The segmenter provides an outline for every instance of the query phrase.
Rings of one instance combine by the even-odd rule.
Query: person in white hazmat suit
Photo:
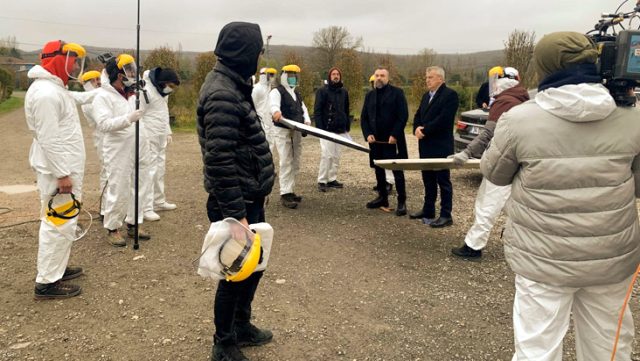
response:
[[[636,200],[640,193],[640,114],[635,107],[618,105],[602,81],[597,65],[599,54],[597,45],[585,35],[575,32],[558,32],[546,35],[538,41],[533,52],[533,62],[540,81],[535,99],[524,103],[503,114],[497,125],[491,144],[482,157],[481,171],[489,181],[499,186],[512,185],[511,195],[506,204],[507,221],[503,237],[505,259],[515,274],[515,293],[513,305],[514,355],[511,361],[561,361],[564,355],[563,340],[572,320],[575,332],[575,359],[579,361],[631,360],[635,330],[631,309],[625,300],[640,260],[640,227]],[[617,342],[616,357],[612,352]]]
[[[451,156],[455,165],[461,165],[467,162],[471,157],[480,158],[491,141],[496,125],[503,113],[529,100],[528,91],[519,83],[519,74],[516,68],[497,66],[489,70],[489,92],[493,102],[489,110],[488,119],[481,133],[461,151]],[[476,198],[474,210],[474,222],[465,237],[463,246],[451,249],[452,254],[461,258],[469,260],[482,258],[482,250],[486,247],[491,231],[505,204],[511,193],[511,185],[498,186],[483,178]]]
[[[41,65],[37,65],[30,69],[27,76],[34,81],[26,93],[24,106],[27,125],[33,136],[29,157],[30,165],[36,174],[41,204],[41,216],[34,297],[38,299],[63,298],[73,297],[81,293],[81,287],[63,282],[81,276],[84,271],[79,267],[68,267],[71,247],[76,237],[77,216],[70,219],[54,218],[47,215],[48,206],[51,201],[53,207],[65,207],[71,200],[71,193],[75,195],[76,199],[81,200],[85,161],[85,150],[79,116],[76,105],[92,101],[94,93],[71,93],[66,87],[69,79],[77,79],[83,68],[86,51],[81,45],[56,40],[47,43],[43,48],[41,55]]]
[[[144,219],[150,221],[156,221],[161,218],[155,211],[166,211],[178,208],[175,204],[166,201],[164,179],[166,171],[166,148],[172,141],[171,132],[169,121],[168,96],[181,84],[178,75],[173,69],[157,67],[144,72],[143,77],[148,104],[144,101],[140,103],[144,113],[141,122],[144,126],[150,153],[150,161],[149,172],[141,175],[141,182],[150,183],[142,187],[152,193],[144,196],[143,211]]]
[[[135,152],[135,122],[139,121],[145,113],[142,109],[135,110],[135,96],[132,87],[135,83],[136,67],[134,58],[127,54],[121,54],[108,60],[102,75],[102,85],[92,104],[95,118],[99,129],[105,134],[103,143],[104,159],[107,169],[108,180],[105,193],[104,226],[108,231],[108,242],[115,247],[125,247],[127,243],[119,231],[124,219],[127,224],[127,233],[129,237],[135,237],[134,218],[135,207],[134,196]],[[148,145],[145,140],[144,127],[140,125],[139,161],[141,175],[148,173],[149,157]],[[138,223],[143,224],[143,205],[145,201],[145,197],[151,194],[149,189],[150,182],[141,181],[139,192]],[[149,234],[139,228],[139,239],[144,240],[150,239]]]
[[[257,84],[255,84],[252,90],[252,98],[257,112],[260,118],[269,146],[271,152],[273,155],[275,151],[274,128],[271,113],[269,94],[275,83],[275,78],[277,74],[277,70],[273,68],[261,68],[259,72],[259,78]]]
[[[97,126],[93,113],[93,108],[92,104],[83,104],[81,108],[89,126],[93,129],[93,139],[101,169],[99,177],[101,195],[104,192],[107,179],[106,168],[104,163],[102,146],[104,135]],[[86,92],[90,92],[98,89],[101,85],[101,72],[94,70],[85,72],[81,77],[81,80],[83,87]],[[104,199],[102,199],[100,203],[100,214],[102,218],[104,215]]]
[[[299,171],[302,147],[302,133],[284,127],[277,123],[283,118],[310,125],[311,121],[306,107],[300,94],[296,89],[299,84],[300,67],[296,65],[287,65],[282,68],[280,84],[269,93],[272,118],[275,124],[274,135],[276,146],[279,156],[279,182],[281,202],[286,208],[295,209],[303,198],[294,192],[295,178]]]

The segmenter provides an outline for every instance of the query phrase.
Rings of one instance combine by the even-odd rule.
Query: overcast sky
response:
[[[614,12],[621,0],[542,0],[524,1],[504,0],[446,1],[424,0],[277,0],[269,1],[245,0],[141,0],[141,48],[146,50],[166,44],[176,50],[181,43],[183,50],[208,51],[214,48],[218,32],[223,25],[231,21],[248,21],[260,24],[264,36],[272,34],[272,44],[295,45],[310,45],[314,32],[321,28],[336,25],[346,27],[353,35],[363,37],[365,48],[381,52],[405,54],[415,53],[424,48],[431,48],[440,53],[461,53],[500,49],[509,32],[515,29],[535,31],[538,37],[550,32],[564,30],[585,32],[593,27],[602,12]],[[3,0],[0,16],[0,38],[15,36],[20,48],[27,50],[39,49],[46,41],[57,39],[89,45],[122,48],[135,48],[136,0],[87,0],[83,1]],[[622,7],[622,11],[631,11],[635,1],[630,1]]]

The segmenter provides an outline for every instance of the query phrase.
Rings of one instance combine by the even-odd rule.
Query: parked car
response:
[[[470,142],[479,134],[481,133],[488,118],[488,110],[479,108],[468,111],[462,112],[457,122],[454,137],[454,146],[455,152],[459,152],[465,149]],[[537,93],[537,89],[531,89],[528,91],[531,99],[533,99]]]
[[[456,125],[456,130],[454,136],[454,146],[455,152],[459,152],[465,149],[470,142],[484,129],[484,125],[488,118],[488,110],[478,108],[461,113]]]

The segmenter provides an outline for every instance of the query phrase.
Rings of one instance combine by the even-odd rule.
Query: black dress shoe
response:
[[[406,203],[405,201],[400,202],[399,200],[397,208],[395,212],[396,216],[404,216],[407,214],[407,210]]]
[[[458,248],[452,248],[451,251],[452,254],[458,257],[466,259],[474,259],[476,260],[481,258],[482,254],[482,250],[475,250],[469,247],[465,244],[462,244],[464,245]]]
[[[419,219],[426,218],[423,211],[421,209],[419,212],[413,213],[409,215],[410,219]]]
[[[327,192],[328,187],[326,183],[318,183],[318,190],[321,192]]]
[[[294,193],[290,193],[292,194],[292,200],[299,203],[302,201],[302,196],[300,196]]]
[[[327,187],[331,188],[335,188],[340,189],[344,188],[344,184],[339,182],[336,180],[327,183]]]
[[[388,198],[386,197],[378,196],[377,198],[367,203],[366,206],[367,208],[372,209],[383,207],[388,207],[389,205]]]
[[[453,222],[452,218],[442,217],[440,217],[430,224],[431,227],[436,228],[440,228],[450,226],[454,223]]]

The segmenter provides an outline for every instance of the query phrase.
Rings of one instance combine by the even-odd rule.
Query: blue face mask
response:
[[[288,85],[291,87],[293,87],[297,86],[297,77],[288,77],[287,80]]]

